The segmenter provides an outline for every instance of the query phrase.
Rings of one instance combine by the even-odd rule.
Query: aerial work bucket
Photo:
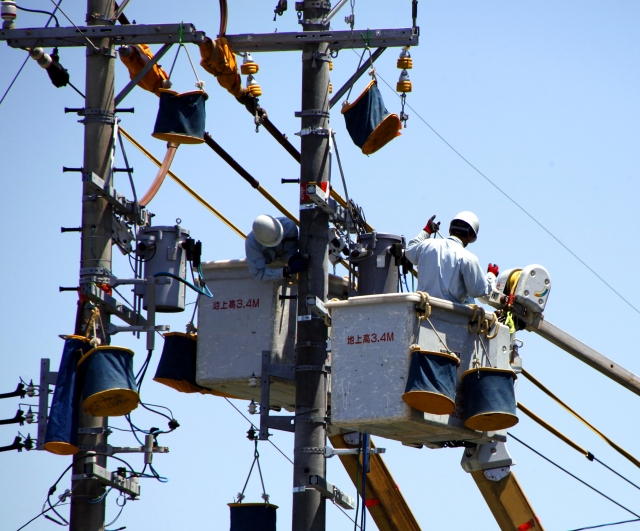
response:
[[[155,375],[153,380],[168,386],[180,392],[189,393],[207,391],[196,383],[196,369],[197,335],[191,334],[173,332],[164,334],[164,345],[160,361]]]
[[[78,363],[78,369],[84,377],[83,400],[83,407],[86,413],[95,417],[112,416],[120,416],[128,414],[138,406],[139,398],[133,373],[133,351],[125,348],[107,345],[94,348],[85,354]]]
[[[231,520],[230,531],[276,531],[276,511],[278,507],[276,505],[263,503],[230,503]]]
[[[82,336],[72,335],[66,337],[54,392],[45,435],[44,449],[52,453],[60,455],[71,455],[78,452],[78,419],[79,387],[76,382],[77,364],[84,354],[92,349],[89,339]]]
[[[183,93],[165,89],[160,89],[160,104],[154,129],[152,136],[159,139],[178,144],[199,144],[204,142],[204,134],[206,117],[205,108],[205,102],[208,96],[203,90],[199,90]]]
[[[438,415],[447,415],[455,412],[456,376],[459,359],[454,354],[420,350],[419,346],[415,345],[411,347],[411,360],[405,392],[402,396],[402,400],[411,407],[423,412]]]
[[[467,428],[479,431],[495,431],[510,428],[519,422],[516,414],[516,405],[514,383],[517,375],[510,369],[502,369],[486,367],[467,370],[462,377],[464,389],[464,398],[466,419],[464,424]]]
[[[341,111],[344,116],[347,129],[354,143],[361,148],[363,153],[367,155],[374,153],[400,134],[402,126],[397,114],[390,114],[385,107],[375,79],[367,87],[361,95],[352,103],[344,106]]]

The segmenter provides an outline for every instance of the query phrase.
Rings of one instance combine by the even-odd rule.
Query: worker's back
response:
[[[418,267],[418,290],[427,292],[431,296],[457,303],[474,303],[473,298],[488,294],[491,287],[480,266],[477,257],[464,248],[460,239],[454,236],[444,239],[431,239],[424,230],[420,235],[410,241],[406,250],[406,256],[412,263]]]

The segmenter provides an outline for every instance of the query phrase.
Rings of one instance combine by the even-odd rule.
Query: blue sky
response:
[[[545,318],[635,373],[640,373],[635,334],[640,316],[455,153],[422,122],[419,115],[467,159],[637,307],[635,271],[639,256],[637,241],[639,174],[640,5],[636,2],[576,2],[439,1],[419,2],[420,45],[411,50],[414,63],[408,125],[401,136],[369,158],[350,142],[337,106],[331,115],[351,196],[364,208],[368,220],[377,230],[413,237],[433,213],[445,224],[460,210],[473,210],[481,220],[479,240],[470,248],[483,263],[495,262],[504,268],[540,263],[549,270],[553,283]],[[0,392],[12,391],[20,377],[37,379],[40,357],[58,364],[62,343],[57,336],[72,331],[76,297],[57,288],[76,284],[80,244],[76,233],[60,234],[59,226],[79,226],[81,190],[78,174],[60,172],[63,166],[81,166],[83,130],[75,115],[64,114],[62,108],[82,106],[81,98],[71,89],[54,89],[45,73],[31,60],[0,108],[0,218],[4,229],[2,238],[0,330],[4,339],[0,376]],[[252,444],[244,438],[249,425],[221,398],[179,394],[148,379],[142,390],[146,401],[171,407],[182,428],[160,441],[172,451],[153,460],[160,472],[171,480],[166,484],[143,480],[141,500],[128,503],[113,529],[206,527],[223,530],[228,524],[228,504],[241,489],[252,460]],[[423,529],[496,529],[495,522],[471,478],[459,466],[461,450],[415,450],[377,438],[387,449],[385,459]],[[635,424],[639,398],[532,334],[522,332],[524,366],[625,449],[640,455]],[[280,178],[297,178],[300,166],[264,131],[256,135],[250,116],[200,68],[208,92],[207,127],[212,136],[290,210],[297,211],[297,187],[280,184]],[[566,530],[632,517],[512,441],[507,445],[517,464],[514,471],[547,530]],[[179,149],[172,169],[247,233],[256,214],[276,212],[206,146],[184,146]],[[40,511],[47,491],[70,460],[43,452],[0,453],[2,529],[15,530]],[[177,217],[202,244],[205,261],[243,257],[243,241],[169,180],[150,205],[155,224],[173,224]],[[273,121],[298,146],[300,58],[298,53],[255,54],[260,65],[261,103]],[[634,488],[569,448],[524,417],[512,433],[635,512],[640,510]],[[521,377],[517,387],[519,400],[632,481],[640,483],[640,472]],[[126,14],[139,23],[188,21],[215,37],[219,23],[217,2],[133,1]],[[297,31],[294,5],[273,23],[274,1],[230,1],[228,33]],[[280,529],[290,527],[292,473],[289,463],[269,445],[260,445],[266,488],[279,509]],[[161,159],[165,144],[150,137],[158,108],[155,96],[136,88],[124,103],[137,111],[122,116],[122,125]],[[356,28],[409,27],[412,21],[410,0],[356,2]],[[0,90],[2,94],[24,59],[24,51],[1,47]],[[84,88],[84,50],[62,49],[61,60],[76,87]],[[146,190],[157,169],[127,144],[138,190]],[[333,87],[341,86],[357,67],[358,56],[345,50],[334,60]],[[397,50],[387,50],[375,65],[380,78],[395,86]],[[190,90],[195,80],[185,56],[180,54],[173,77],[176,90]],[[355,490],[337,460],[329,461],[329,480],[353,495]],[[328,529],[351,529],[353,524],[328,504]],[[84,21],[84,3],[68,1],[61,6],[77,25]],[[136,367],[143,361],[144,343],[118,335],[113,341],[136,350]],[[38,27],[46,22],[45,16],[19,13],[18,27]],[[160,320],[179,332],[191,314],[162,315]],[[388,110],[400,112],[397,95],[380,82]],[[291,457],[292,436],[277,432],[271,439]],[[14,416],[18,400],[0,400],[0,419]],[[130,267],[115,250],[114,273],[126,277]],[[17,429],[0,426],[0,445],[10,444]],[[116,63],[116,88],[128,82],[125,67]],[[55,529],[54,523],[41,519],[28,526],[33,530]],[[139,426],[157,425],[157,419],[135,412]],[[119,434],[109,440],[113,445],[132,445],[135,441]],[[127,178],[119,174],[116,189],[130,196]],[[108,497],[108,521],[118,513],[114,495]],[[346,6],[333,22],[336,29],[345,29]],[[50,2],[32,0],[25,7],[50,10]],[[259,484],[251,480],[249,493],[259,500]],[[362,78],[353,91],[357,94],[368,82]],[[142,458],[134,455],[130,460],[139,469]],[[169,67],[173,51],[163,62]]]

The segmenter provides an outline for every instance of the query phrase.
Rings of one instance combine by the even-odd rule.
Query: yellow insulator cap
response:
[[[250,75],[255,74],[259,71],[259,67],[257,63],[251,62],[253,63],[243,63],[241,66],[241,73],[244,75]]]
[[[244,75],[251,75],[257,73],[259,70],[259,65],[254,61],[249,53],[246,53],[243,57],[243,62],[241,66],[241,73]]]
[[[333,90],[333,88],[332,83],[329,83],[328,88],[329,95],[330,94],[332,94]]]
[[[412,69],[412,58],[410,57],[399,57],[397,61],[397,68],[402,69]]]
[[[404,93],[413,91],[412,90],[412,85],[411,81],[398,81],[396,91]]]
[[[247,88],[250,93],[251,94],[255,97],[258,97],[262,95],[262,91],[260,86],[256,83],[253,84],[249,85],[248,84]]]
[[[333,62],[331,59],[329,62],[329,68],[331,72],[333,69]]]

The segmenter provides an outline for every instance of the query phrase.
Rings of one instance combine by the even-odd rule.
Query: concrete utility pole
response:
[[[83,167],[85,172],[92,172],[106,181],[111,180],[114,107],[114,49],[109,39],[92,40],[96,48],[87,48],[86,71],[84,157]],[[111,269],[112,208],[104,198],[98,198],[93,200],[84,200],[82,204],[82,223],[81,268],[98,267]],[[87,503],[92,499],[98,498],[104,491],[104,486],[98,481],[72,481],[70,531],[104,531],[105,502]],[[106,434],[81,433],[83,429],[94,428],[94,432],[107,427],[108,419],[89,416],[80,408],[79,441],[80,446],[104,446],[107,442]],[[110,19],[114,12],[114,0],[87,0],[87,25],[105,25],[105,19]],[[86,452],[80,451],[74,458],[73,474],[82,474],[84,465],[90,460],[85,458]],[[106,468],[106,456],[95,456],[97,464]],[[102,324],[106,327],[109,317],[108,313],[101,311]],[[83,196],[90,196],[93,192],[84,184]],[[89,317],[88,311],[81,318],[83,322]]]
[[[313,314],[306,306],[307,295],[314,296],[325,302],[328,291],[328,215],[319,208],[300,210],[300,252],[310,255],[308,272],[300,274],[298,286],[298,315],[296,367],[306,366],[304,370],[296,370],[296,394],[294,458],[294,487],[309,485],[309,475],[318,475],[326,479],[326,464],[323,450],[326,443],[327,390],[326,356],[327,328],[323,320],[315,315],[309,320],[299,320]],[[301,176],[300,181],[302,187],[309,182],[325,182],[329,180],[330,157],[328,132],[329,124],[329,52],[327,43],[304,44],[302,58]],[[293,531],[324,531],[326,520],[326,503],[317,490],[294,493],[292,525]],[[329,7],[311,8],[306,5],[319,5],[328,6],[329,2],[304,2],[303,21],[303,31],[315,31],[327,29],[318,23],[329,11]]]

